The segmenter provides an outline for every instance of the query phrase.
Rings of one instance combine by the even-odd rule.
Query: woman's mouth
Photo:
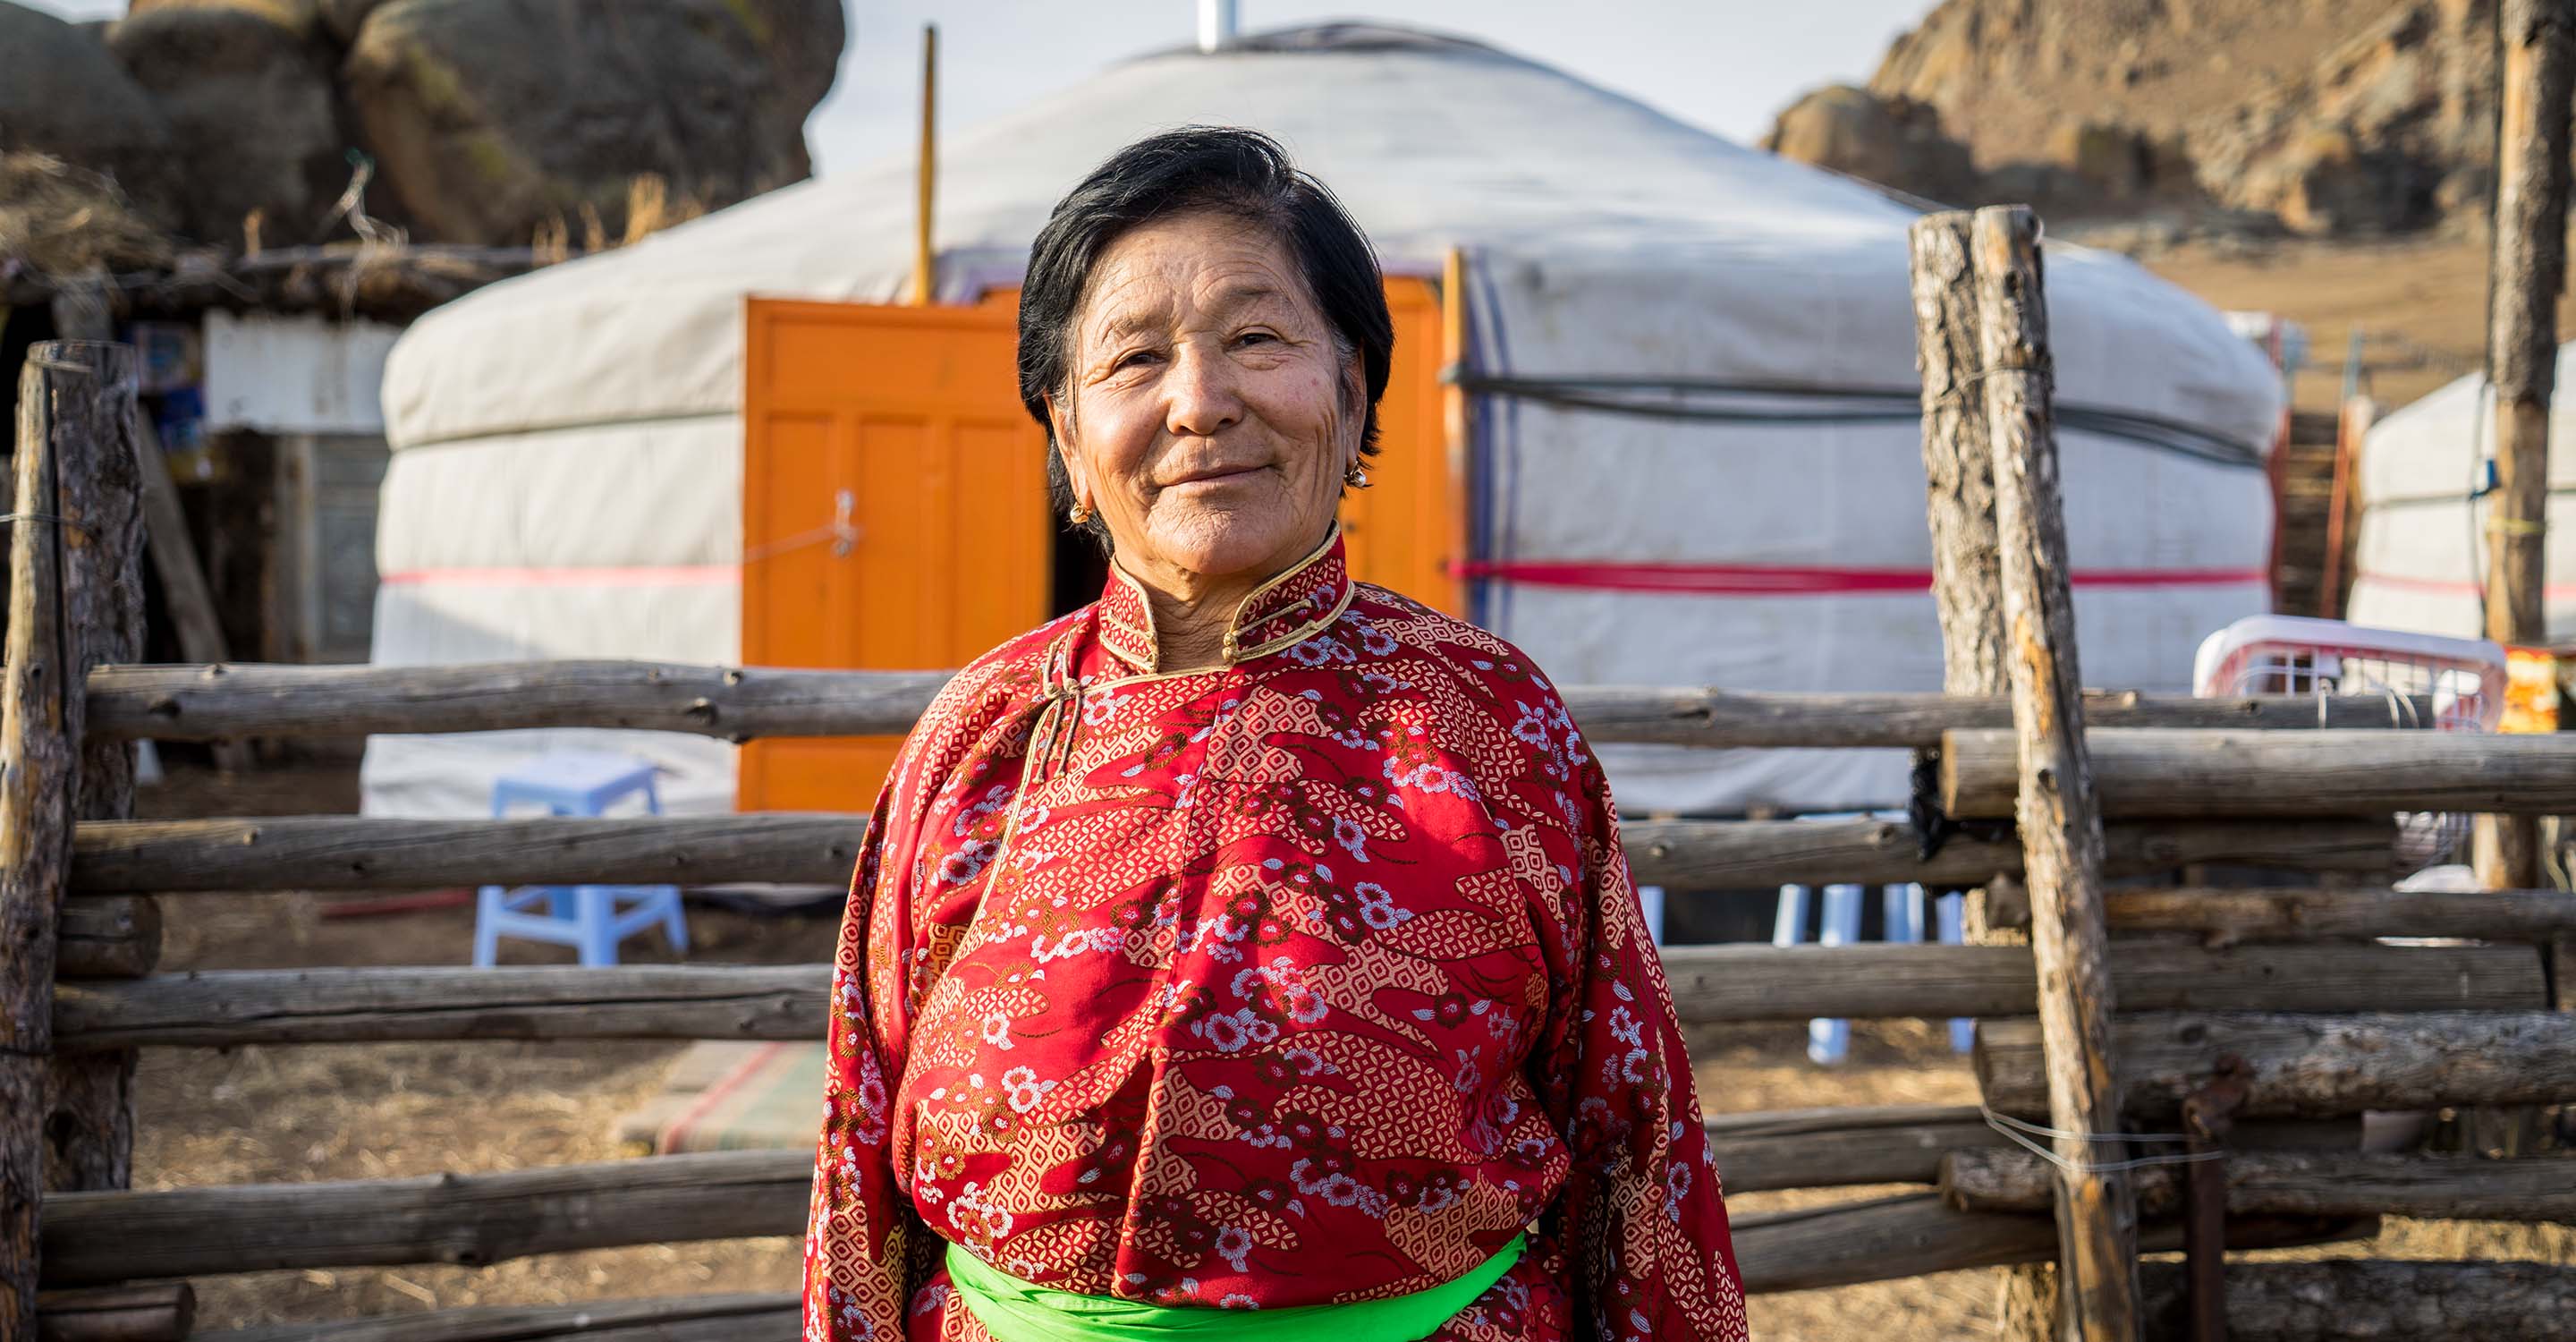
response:
[[[1179,488],[1191,486],[1217,487],[1246,481],[1268,468],[1258,465],[1218,467],[1192,472],[1164,488]]]

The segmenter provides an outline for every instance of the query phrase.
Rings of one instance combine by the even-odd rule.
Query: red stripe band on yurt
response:
[[[582,586],[669,586],[732,585],[740,582],[741,566],[732,564],[619,567],[573,567],[443,568],[408,570],[382,575],[378,581],[385,586],[434,585],[467,585],[537,587]]]
[[[2450,596],[2478,597],[2482,589],[2474,581],[2441,579],[2365,571],[2356,575],[2355,583],[2371,583],[2398,589]],[[2544,587],[2544,598],[2549,601],[2576,601],[2576,584],[2549,584]]]
[[[1590,561],[1472,561],[1454,567],[1460,576],[1548,587],[1611,591],[1722,595],[1834,595],[1929,592],[1933,581],[1931,571],[1918,569],[1594,562]],[[2261,583],[2267,580],[2264,570],[2116,569],[2077,571],[2071,580],[2078,587],[2192,587]]]

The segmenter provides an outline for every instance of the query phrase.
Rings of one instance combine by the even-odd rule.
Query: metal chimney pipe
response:
[[[1204,53],[1211,53],[1231,45],[1236,37],[1238,22],[1238,0],[1198,0],[1198,47]]]

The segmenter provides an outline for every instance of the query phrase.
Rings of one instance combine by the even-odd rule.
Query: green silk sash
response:
[[[996,1270],[952,1242],[945,1261],[952,1282],[970,1312],[998,1342],[1172,1342],[1183,1339],[1240,1339],[1244,1342],[1420,1342],[1476,1300],[1520,1258],[1527,1244],[1519,1235],[1477,1268],[1447,1283],[1403,1296],[1336,1304],[1248,1310],[1202,1306],[1158,1306],[1139,1301],[1066,1292],[1027,1283]]]

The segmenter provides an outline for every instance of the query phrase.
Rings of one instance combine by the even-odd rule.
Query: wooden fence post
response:
[[[1943,637],[1945,694],[2005,698],[2010,689],[2005,668],[2002,585],[1996,526],[1994,457],[1987,430],[1981,380],[1980,324],[1970,253],[1974,215],[1954,210],[1926,215],[1910,227],[1911,287],[1918,341],[1927,504],[1933,554],[1933,592]],[[1998,1287],[1997,1314],[2002,1336],[2015,1342],[2039,1342],[2050,1334],[2056,1309],[2055,1267],[2040,1263],[2005,1267]],[[2026,944],[2018,928],[1991,916],[1986,890],[1969,891],[1964,900],[1964,938],[1972,944]]]
[[[2061,1248],[2061,1336],[2086,1342],[2137,1342],[2136,1214],[2125,1177],[2097,1168],[2120,1149],[2093,1139],[2120,1130],[2108,1023],[2112,1005],[2101,879],[2103,840],[2085,751],[2073,612],[2052,414],[2051,372],[2038,219],[2027,207],[1987,207],[1977,213],[1971,249],[1980,315],[1986,419],[1992,435],[2008,669],[2022,762],[2018,821],[2024,849],[2042,1027],[2049,1065],[2051,1123],[2062,1168],[2057,1211]]]
[[[2576,79],[2576,6],[2569,0],[2502,0],[2498,184],[2491,251],[2488,374],[2496,393],[2495,493],[2487,522],[2486,635],[2509,646],[2545,643],[2544,558],[2548,495],[2548,423],[2557,356],[2556,305],[2564,288],[2566,219],[2569,193],[2570,101]],[[2537,820],[2483,816],[2476,821],[2474,859],[2482,884],[2491,889],[2529,888],[2541,884]]]
[[[57,512],[80,521],[80,530],[65,533],[60,579],[66,658],[81,685],[95,666],[140,662],[146,633],[142,569],[148,509],[136,398],[139,364],[130,345],[77,342],[59,358],[86,366],[57,392],[54,463]],[[134,1052],[128,1050],[56,1059],[51,1068],[48,1130],[49,1185],[58,1191],[121,1189],[131,1184]],[[94,737],[84,730],[77,743],[77,821],[131,820],[134,808],[135,747],[131,741]],[[139,924],[158,933],[158,916],[145,915]]]
[[[117,1188],[129,1182],[131,1140],[131,1058],[54,1059],[52,1013],[59,921],[76,815],[121,819],[131,811],[131,747],[121,741],[83,749],[84,680],[91,664],[139,652],[142,612],[138,572],[141,511],[132,433],[137,369],[131,347],[95,342],[49,342],[33,346],[21,375],[5,675],[0,677],[0,949],[0,1212],[0,1337],[34,1336],[38,1208],[45,1187]]]
[[[1944,639],[1944,692],[1955,695],[2001,696],[2007,694],[2000,571],[1995,512],[1995,475],[1980,386],[1979,318],[1969,255],[1972,215],[1956,211],[1926,215],[1910,227],[1912,291],[1918,341],[1928,513],[1933,545],[1934,597]]]

